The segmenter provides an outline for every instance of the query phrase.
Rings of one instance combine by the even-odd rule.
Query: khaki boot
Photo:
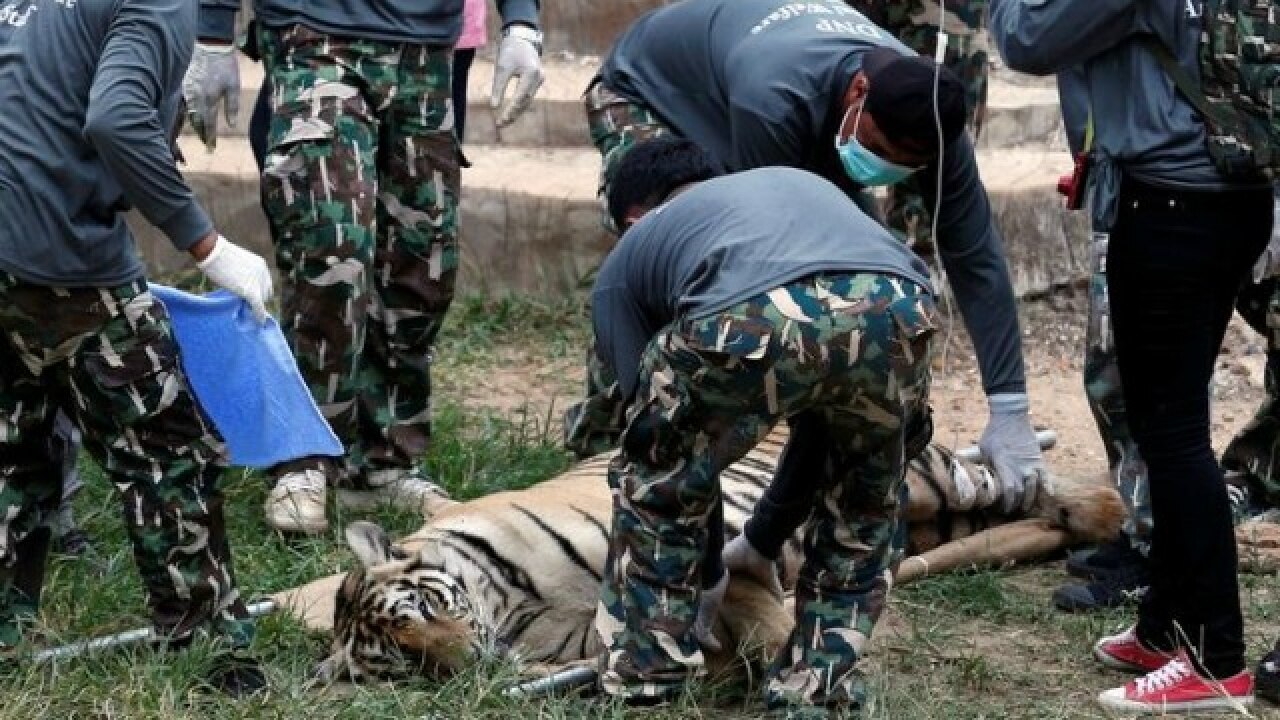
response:
[[[394,468],[369,472],[366,477],[370,489],[361,491],[343,489],[339,491],[339,502],[346,508],[357,510],[368,510],[383,504],[417,509],[428,519],[445,507],[454,504],[445,491],[415,468]]]
[[[327,479],[322,471],[315,469],[307,469],[286,473],[280,477],[268,495],[264,508],[267,523],[276,530],[286,533],[317,534],[327,530],[326,503]]]

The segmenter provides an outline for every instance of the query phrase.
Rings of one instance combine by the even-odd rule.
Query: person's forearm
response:
[[[943,197],[939,207],[937,247],[951,287],[971,338],[987,394],[1024,392],[1026,387],[1016,300],[1000,234],[996,226],[987,193],[979,175],[971,145],[962,137],[947,147],[943,157]],[[928,203],[933,201],[931,183],[921,184]]]

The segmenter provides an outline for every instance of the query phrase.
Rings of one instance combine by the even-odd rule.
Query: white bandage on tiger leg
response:
[[[977,492],[975,502],[974,509],[984,509],[997,504],[1001,501],[1001,486],[994,476],[985,466],[977,465],[970,465],[970,475],[976,474],[977,478],[974,483]]]
[[[964,512],[983,509],[996,503],[1000,497],[1000,487],[990,472],[983,466],[952,458],[948,472],[942,483],[948,510]]]

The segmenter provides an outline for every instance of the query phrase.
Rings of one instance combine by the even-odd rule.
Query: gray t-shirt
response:
[[[677,132],[704,147],[726,172],[769,165],[787,165],[811,170],[851,189],[832,147],[841,116],[840,101],[866,50],[888,45],[907,55],[912,51],[841,0],[787,3],[776,0],[685,0],[642,15],[616,42],[600,71],[605,84],[619,94],[642,101]]]
[[[177,248],[185,251],[213,227],[175,166],[167,136],[176,116],[179,88],[193,49],[198,6],[189,0],[0,0],[0,268],[28,282],[57,286],[115,286],[134,280],[144,273],[122,213],[132,205],[167,235]]]
[[[1182,96],[1152,53],[1135,40],[1144,35],[1153,36],[1172,52],[1187,73],[1199,78],[1198,53],[1204,7],[1202,0],[1060,0],[1050,3],[993,0],[990,5],[990,34],[1003,59],[1013,69],[1039,75],[1058,74],[1062,106],[1070,110],[1068,130],[1074,129],[1073,147],[1081,144],[1085,122],[1092,110],[1094,130],[1091,208],[1096,229],[1108,230],[1114,218],[1121,174],[1128,174],[1151,184],[1182,189],[1224,189],[1230,186],[1216,170],[1208,153],[1204,125],[1195,108]]]
[[[643,15],[618,40],[600,71],[605,86],[650,108],[677,133],[703,146],[726,172],[775,165],[799,167],[821,175],[854,198],[860,190],[845,174],[833,145],[842,114],[840,101],[868,49],[886,45],[906,54],[913,52],[840,0],[789,2],[782,0],[682,0]],[[943,150],[937,241],[942,261],[975,348],[987,394],[1026,391],[1016,306],[1003,247],[967,135],[962,135]],[[919,172],[921,192],[928,207],[934,207],[937,163]]]
[[[781,285],[820,272],[874,272],[895,275],[931,289],[925,264],[878,223],[858,210],[836,186],[813,174],[785,167],[769,167],[720,177],[700,183],[647,214],[624,235],[602,265],[591,296],[596,347],[615,374],[626,397],[635,390],[640,360],[646,344],[662,327],[678,319],[705,317]]]
[[[342,37],[423,44],[450,45],[455,43],[462,29],[463,0],[256,0],[255,8],[257,16],[264,25],[275,28],[296,24],[301,24],[314,30]],[[519,22],[538,27],[539,0],[497,0],[504,24]]]

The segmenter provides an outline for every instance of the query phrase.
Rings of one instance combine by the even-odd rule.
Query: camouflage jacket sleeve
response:
[[[1074,65],[1078,65],[1124,40],[1133,32],[1138,7],[1143,0],[990,0],[990,34],[1004,61],[1011,68],[1021,72],[1040,75],[1052,74]]]
[[[973,343],[986,394],[1025,392],[1025,374],[1016,304],[1001,237],[996,227],[986,191],[980,179],[973,150],[966,136],[962,135],[944,150],[942,172],[942,196],[938,214],[938,247],[951,286]],[[932,164],[921,176],[923,195],[930,207],[934,204],[937,166]]]
[[[212,224],[175,166],[161,107],[173,107],[182,78],[192,55],[196,11],[187,0],[123,0],[115,13],[105,37],[91,88],[83,133],[98,152],[105,166],[121,187],[127,201],[167,235],[177,248],[184,251],[212,230]]]
[[[495,0],[502,19],[503,27],[515,23],[525,24],[536,28],[540,27],[539,18],[540,0]]]

